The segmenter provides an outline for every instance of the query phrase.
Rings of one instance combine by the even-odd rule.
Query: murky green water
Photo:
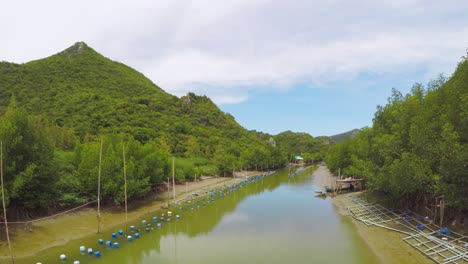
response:
[[[199,209],[195,205],[193,210],[172,210],[174,215],[179,213],[182,219],[164,223],[160,230],[153,224],[154,229],[147,233],[143,231],[140,239],[135,239],[131,242],[127,242],[124,236],[112,240],[119,242],[120,249],[109,248],[98,244],[97,239],[111,240],[111,232],[72,242],[64,246],[48,250],[28,259],[18,259],[15,263],[60,263],[59,255],[63,253],[67,255],[66,264],[78,260],[82,263],[282,263],[378,263],[377,259],[355,232],[349,220],[338,215],[329,200],[315,197],[313,181],[313,172],[309,170],[290,178],[286,171],[278,172],[244,187],[206,205],[201,200]],[[99,259],[93,256],[79,254],[79,245],[84,245],[100,251],[102,255]],[[141,217],[151,223],[152,215],[146,215]],[[141,228],[141,221],[133,224]]]

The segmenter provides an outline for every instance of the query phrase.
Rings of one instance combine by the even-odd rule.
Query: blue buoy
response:
[[[115,242],[114,241],[113,246],[116,250],[117,249],[119,248],[119,243]]]
[[[142,224],[144,227],[147,223],[147,221],[146,220],[142,220]]]
[[[131,231],[134,231],[135,230],[135,226],[131,225],[130,228]]]
[[[405,220],[408,221],[412,220],[411,219],[411,217],[407,215],[406,217],[405,215]]]
[[[179,220],[180,218],[180,216],[178,215],[176,215],[176,219]]]
[[[106,245],[107,247],[111,247],[112,246],[112,242],[110,241],[106,241]]]
[[[123,235],[123,230],[120,229],[118,232],[119,235]]]
[[[130,235],[127,236],[127,241],[132,241],[132,236]]]
[[[80,246],[80,252],[84,253],[86,250],[85,246]]]
[[[112,238],[117,238],[117,234],[116,233],[112,233],[111,237],[112,235]]]
[[[101,246],[104,242],[103,239],[98,239],[98,242]]]
[[[158,221],[158,217],[154,216],[156,217],[153,217],[153,222],[157,222]]]
[[[440,231],[440,233],[447,235],[450,235],[451,233],[451,231],[447,228],[441,228]]]
[[[425,228],[423,224],[420,224],[416,227],[420,230],[423,230]]]
[[[102,254],[98,251],[97,252],[96,250],[95,255],[98,259],[101,255]]]
[[[93,249],[92,248],[88,248],[88,250],[87,250],[89,255],[92,255],[93,253]]]
[[[61,254],[60,256],[60,260],[65,261],[66,259],[66,255],[65,254]]]
[[[139,233],[135,233],[135,237],[136,239],[140,238],[140,234]]]
[[[179,210],[183,210],[183,207],[179,207]]]

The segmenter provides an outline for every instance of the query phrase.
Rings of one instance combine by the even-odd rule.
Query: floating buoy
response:
[[[72,263],[74,264],[80,264],[80,261],[77,260]]]
[[[183,210],[183,207],[179,207],[179,210]]]
[[[96,250],[95,255],[98,259],[101,255],[102,254],[98,251],[97,252]]]
[[[112,246],[112,242],[110,241],[106,241],[106,246],[111,247]]]
[[[88,253],[89,255],[93,254],[93,249],[92,248],[88,248]]]
[[[425,228],[424,225],[420,224],[416,227],[420,230],[423,230]]]
[[[98,242],[101,246],[104,242],[103,239],[98,239]]]
[[[123,230],[120,229],[118,232],[119,235],[123,235]]]
[[[146,220],[142,220],[142,225],[146,226],[145,225],[147,224],[147,221]]]
[[[171,217],[172,216],[172,212],[170,211],[167,212],[168,217]]]
[[[157,227],[160,228],[161,228],[161,223],[157,223]]]
[[[135,230],[135,226],[131,225],[130,228],[131,231],[134,231]]]
[[[176,219],[179,220],[180,218],[180,216],[178,215],[176,215]]]
[[[80,246],[80,252],[84,253],[86,250],[85,246]]]
[[[136,239],[140,238],[140,234],[139,233],[135,233],[135,237]]]
[[[112,235],[112,238],[117,238],[117,234],[116,233],[112,233],[111,237]]]
[[[154,216],[156,217],[153,217],[153,222],[157,222],[158,221],[158,217]]]
[[[66,255],[65,254],[61,254],[60,256],[60,260],[65,261],[66,259]]]
[[[127,241],[132,241],[132,236],[130,235],[127,236]]]
[[[447,228],[441,228],[439,232],[442,234],[449,235],[451,234],[451,231]]]
[[[411,219],[411,217],[407,215],[406,217],[405,215],[405,220],[408,221],[412,220]]]
[[[115,242],[114,241],[113,246],[116,250],[117,249],[119,248],[119,243]]]

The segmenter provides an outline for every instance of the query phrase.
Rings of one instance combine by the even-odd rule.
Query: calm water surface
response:
[[[329,200],[315,197],[316,188],[313,184],[313,170],[307,170],[291,178],[287,176],[287,171],[281,171],[246,186],[215,201],[200,207],[194,211],[173,209],[174,214],[181,214],[181,220],[164,223],[161,229],[156,228],[148,233],[143,232],[140,238],[128,243],[123,236],[116,240],[121,244],[119,249],[108,248],[97,243],[97,239],[111,240],[111,231],[69,243],[65,246],[50,249],[29,259],[19,260],[15,263],[61,263],[58,256],[63,253],[69,257],[65,263],[73,263],[74,259],[84,263],[279,263],[375,263],[379,261],[353,229],[349,219],[339,216]],[[79,254],[79,245],[84,245],[100,251],[102,256],[98,259],[93,256]],[[148,214],[141,217],[151,223],[153,214]],[[130,223],[141,227],[141,221]]]

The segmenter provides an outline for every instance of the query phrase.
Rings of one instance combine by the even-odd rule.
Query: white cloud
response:
[[[468,8],[468,1],[391,1],[387,2],[371,1],[326,1],[322,3],[304,0],[291,1],[241,0],[217,1],[168,1],[100,1],[82,0],[72,5],[59,0],[35,1],[9,1],[2,7],[4,11],[0,17],[1,31],[4,42],[0,42],[0,60],[23,62],[51,55],[71,45],[76,41],[84,41],[106,56],[130,65],[143,73],[167,91],[179,95],[192,91],[210,96],[218,103],[237,103],[248,99],[252,89],[288,89],[297,82],[307,82],[319,84],[340,79],[351,79],[365,72],[388,73],[414,69],[418,67],[432,73],[451,70],[468,47],[468,18],[465,12]]]

